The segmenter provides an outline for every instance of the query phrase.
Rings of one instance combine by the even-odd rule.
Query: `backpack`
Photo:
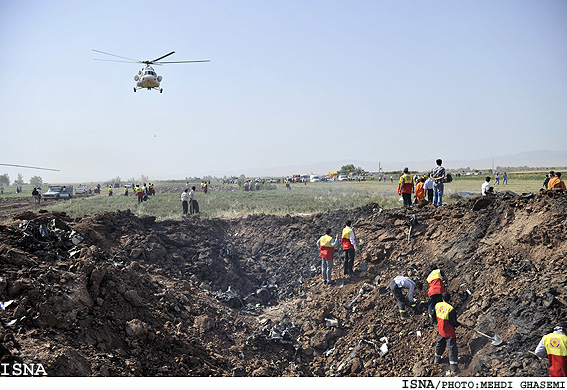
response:
[[[453,179],[451,174],[450,173],[446,173],[446,175],[444,179],[445,184],[446,183],[448,183],[452,182]]]

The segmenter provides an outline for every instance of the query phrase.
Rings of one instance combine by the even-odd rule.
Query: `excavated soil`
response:
[[[232,220],[189,218],[182,221],[156,222],[153,217],[138,218],[128,210],[72,219],[62,213],[24,212],[14,216],[10,225],[0,226],[0,302],[14,301],[0,313],[0,363],[41,363],[50,376],[446,376],[449,362],[432,365],[437,330],[425,319],[424,305],[407,320],[400,319],[392,294],[380,295],[378,290],[399,273],[424,281],[432,263],[443,263],[460,321],[490,335],[499,335],[504,342],[495,347],[489,339],[464,328],[457,328],[461,376],[548,376],[547,365],[530,354],[544,334],[549,333],[558,320],[567,318],[566,233],[567,196],[561,193],[543,191],[537,194],[500,193],[493,197],[475,198],[450,206],[384,210],[376,203],[358,209],[305,216],[256,215]],[[337,251],[333,273],[337,286],[322,284],[316,241],[328,226],[337,234],[351,218],[361,250],[355,261],[356,274],[343,279]],[[426,289],[415,292],[418,300],[426,301]],[[368,266],[366,271],[359,270],[362,262]]]

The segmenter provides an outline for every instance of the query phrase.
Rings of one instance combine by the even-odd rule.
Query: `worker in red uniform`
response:
[[[443,270],[441,270],[439,266],[435,265],[431,265],[431,271],[426,280],[429,284],[428,296],[429,296],[428,310],[429,318],[431,323],[435,323],[436,316],[435,315],[435,307],[437,303],[442,302],[442,294],[446,291],[443,283],[448,284],[448,281]]]
[[[544,336],[536,348],[535,353],[540,359],[547,357],[548,359],[550,377],[567,377],[567,322],[562,321],[554,328],[553,333],[550,333]]]
[[[328,284],[334,285],[335,284],[331,276],[333,265],[334,251],[337,246],[338,242],[338,234],[334,240],[331,235],[331,228],[327,228],[325,234],[326,235],[321,236],[317,242],[317,245],[320,249],[320,255],[319,255],[322,259],[322,273],[323,283]]]
[[[404,207],[408,207],[411,206],[411,196],[414,191],[413,178],[409,173],[409,169],[407,167],[403,169],[403,174],[400,176],[398,188],[398,195],[402,195]]]
[[[355,253],[358,250],[356,245],[354,233],[352,227],[352,221],[346,221],[346,226],[343,230],[341,236],[342,248],[344,252],[344,266],[343,275],[349,275],[353,274],[353,269]]]
[[[461,325],[460,324],[457,319],[454,307],[450,305],[451,296],[449,292],[442,293],[443,302],[436,303],[435,309],[438,327],[438,338],[435,349],[435,354],[434,363],[439,363],[447,345],[449,349],[449,357],[450,369],[453,374],[458,374],[460,371],[458,367],[458,350],[456,340],[455,328]]]

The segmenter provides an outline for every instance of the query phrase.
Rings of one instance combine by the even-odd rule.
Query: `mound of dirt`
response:
[[[432,264],[443,264],[460,321],[488,334],[501,336],[503,343],[494,347],[488,338],[459,327],[457,333],[462,376],[547,376],[547,366],[529,353],[558,320],[567,316],[566,237],[567,196],[544,191],[520,196],[509,192],[437,208],[431,205],[409,209],[384,210],[374,203],[358,209],[305,216],[254,215],[232,220],[189,218],[182,221],[156,222],[153,217],[137,218],[129,210],[103,213],[73,220],[62,213],[22,213],[9,225],[0,227],[0,302],[14,301],[0,313],[0,363],[41,363],[51,376],[445,376],[449,362],[432,365],[437,331],[427,320],[423,305],[407,320],[400,319],[392,294],[380,295],[378,290],[400,274],[424,281]],[[344,279],[337,251],[333,273],[336,285],[322,284],[316,241],[329,226],[338,234],[347,219],[351,219],[361,250],[355,261],[356,274]],[[426,289],[416,292],[417,299],[426,302]]]

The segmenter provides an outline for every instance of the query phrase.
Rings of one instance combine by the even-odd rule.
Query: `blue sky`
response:
[[[0,155],[0,162],[60,169],[59,173],[0,167],[13,180],[20,171],[26,180],[36,174],[51,182],[101,181],[117,176],[127,179],[145,175],[155,180],[209,175],[238,175],[252,170],[350,159],[377,162],[431,160],[441,157],[446,161],[487,158],[539,149],[567,151],[567,2],[562,0],[434,1],[217,1],[0,1]],[[164,65],[155,69],[162,77],[163,94],[144,90],[133,92],[138,64],[93,61],[97,58],[113,59],[90,50],[94,49],[146,61],[175,50],[171,61],[210,59],[210,63]]]

